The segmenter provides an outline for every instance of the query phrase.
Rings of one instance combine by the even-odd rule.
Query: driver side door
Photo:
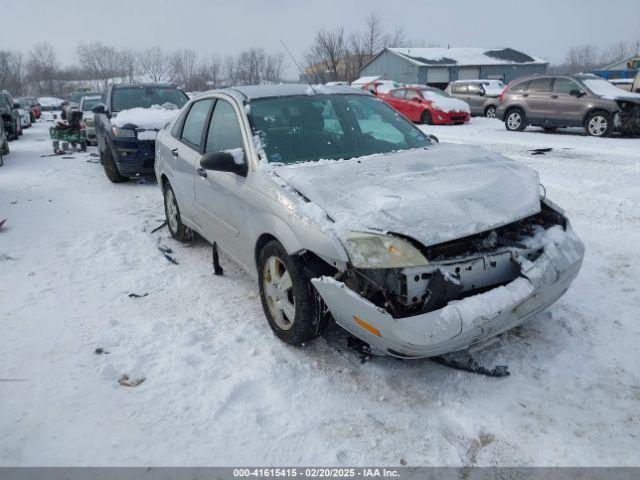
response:
[[[195,190],[195,204],[203,234],[212,242],[216,241],[229,255],[236,258],[240,250],[238,238],[246,217],[244,199],[246,188],[246,177],[230,172],[205,170],[196,165]],[[218,97],[206,129],[204,154],[219,152],[230,152],[237,161],[247,161],[246,156],[247,148],[244,142],[238,114],[233,104]]]

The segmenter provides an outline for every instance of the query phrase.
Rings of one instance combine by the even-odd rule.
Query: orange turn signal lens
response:
[[[363,320],[357,316],[353,317],[357,325],[371,333],[376,336],[380,337],[382,336],[379,330],[374,327]]]

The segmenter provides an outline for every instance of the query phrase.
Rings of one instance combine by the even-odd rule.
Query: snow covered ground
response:
[[[223,258],[225,277],[213,276],[208,245],[201,241],[180,245],[169,239],[166,229],[152,235],[149,231],[163,220],[162,198],[155,183],[110,184],[92,153],[52,157],[46,122],[39,122],[15,143],[0,172],[0,219],[9,219],[0,233],[0,465],[274,465],[278,464],[493,465],[638,465],[640,409],[640,139],[594,139],[571,133],[547,134],[535,129],[510,134],[499,121],[473,118],[468,126],[424,128],[444,141],[479,144],[539,169],[549,196],[566,209],[587,248],[583,270],[567,294],[554,306],[525,325],[494,340],[476,354],[486,365],[507,364],[513,375],[499,380],[456,371],[426,360],[405,361],[379,357],[361,365],[358,354],[344,347],[344,336],[331,332],[304,348],[292,348],[275,339],[266,324],[253,281]],[[172,248],[179,265],[168,263],[156,248],[158,240]],[[136,389],[119,385],[118,378],[145,379]],[[532,155],[531,148],[553,147],[545,155]],[[99,347],[110,354],[94,354]]]

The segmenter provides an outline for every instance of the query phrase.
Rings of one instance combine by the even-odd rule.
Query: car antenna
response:
[[[294,63],[298,69],[300,73],[304,78],[315,95],[317,93],[315,89],[310,81],[308,77],[294,57],[285,44],[282,39],[279,39],[279,40],[286,52]]]

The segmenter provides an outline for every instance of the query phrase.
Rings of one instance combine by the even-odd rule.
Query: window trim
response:
[[[188,111],[182,120],[182,124],[180,127],[180,137],[178,140],[185,145],[201,154],[204,152],[205,141],[204,143],[205,130],[207,131],[213,108],[217,104],[217,99],[209,97],[209,98],[200,99],[193,102],[189,108]],[[202,133],[200,135],[200,145],[195,145],[191,142],[183,137],[184,128],[186,121],[194,106],[199,103],[205,102],[210,100],[211,104],[204,121]]]

